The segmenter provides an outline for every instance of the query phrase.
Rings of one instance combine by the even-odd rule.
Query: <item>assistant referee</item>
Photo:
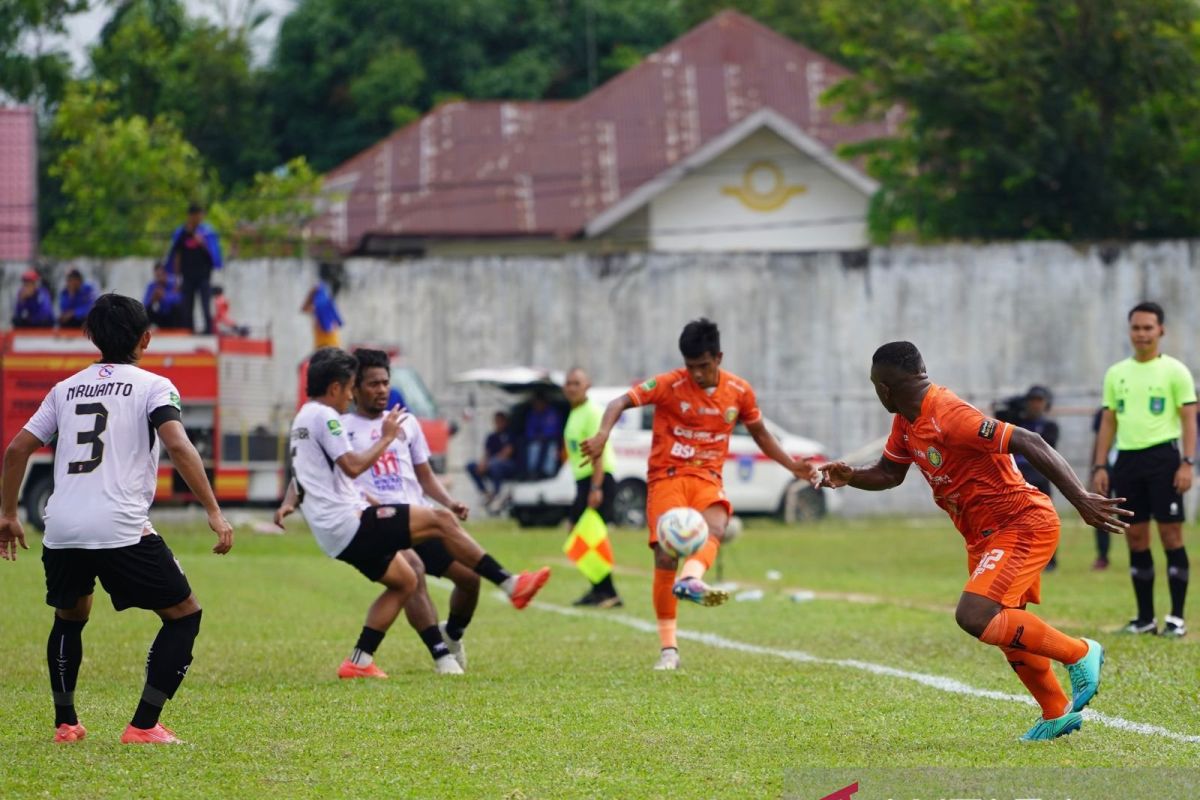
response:
[[[1195,383],[1186,365],[1160,352],[1159,345],[1165,332],[1163,309],[1155,302],[1142,302],[1128,313],[1129,332],[1135,355],[1111,366],[1106,372],[1103,391],[1104,409],[1093,458],[1092,479],[1095,492],[1108,494],[1107,456],[1115,434],[1119,454],[1112,468],[1112,487],[1116,496],[1127,498],[1124,507],[1133,512],[1127,532],[1132,580],[1138,613],[1123,630],[1135,634],[1158,634],[1153,598],[1155,571],[1150,545],[1149,518],[1156,520],[1167,563],[1172,611],[1166,618],[1162,634],[1179,638],[1187,633],[1183,616],[1188,583],[1188,561],[1182,535],[1184,512],[1182,495],[1192,486],[1197,432]]]

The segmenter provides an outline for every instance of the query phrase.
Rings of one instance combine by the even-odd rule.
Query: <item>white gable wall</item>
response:
[[[868,247],[866,220],[869,196],[767,128],[761,128],[725,152],[697,168],[649,201],[649,249],[661,251],[802,251],[858,249]],[[780,197],[790,187],[801,187],[803,191]],[[746,202],[730,192],[744,192]],[[782,185],[775,178],[781,172]],[[749,192],[746,182],[749,170]]]

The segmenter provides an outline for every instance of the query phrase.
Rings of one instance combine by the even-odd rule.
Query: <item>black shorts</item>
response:
[[[577,481],[577,494],[568,514],[570,524],[574,526],[588,507],[588,498],[591,488],[591,476]],[[606,523],[611,523],[613,519],[614,501],[616,490],[616,483],[612,473],[606,473],[603,480],[602,489],[603,493],[601,504],[597,510]]]
[[[1159,522],[1183,522],[1185,517],[1182,497],[1174,487],[1174,476],[1181,462],[1176,442],[1167,442],[1146,449],[1120,451],[1112,470],[1111,486],[1114,496],[1127,498],[1124,508],[1134,512],[1134,516],[1125,520],[1131,523],[1145,522],[1152,518]]]
[[[337,559],[352,565],[371,581],[378,581],[386,572],[397,551],[411,548],[409,505],[396,504],[369,507],[363,511],[357,532],[345,549],[337,555]]]
[[[453,563],[454,559],[441,540],[436,538],[424,541],[414,546],[413,550],[420,558],[427,574],[442,577]]]
[[[192,590],[172,552],[160,536],[153,534],[142,537],[136,544],[111,549],[53,549],[43,547],[42,556],[47,585],[46,604],[57,609],[74,609],[80,598],[93,595],[97,577],[118,611],[133,607],[151,610],[160,610],[179,604],[191,596]]]

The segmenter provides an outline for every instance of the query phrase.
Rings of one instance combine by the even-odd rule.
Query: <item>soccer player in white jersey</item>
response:
[[[409,623],[429,650],[438,674],[462,674],[466,664],[466,654],[462,639],[478,604],[480,580],[475,571],[453,559],[440,540],[430,539],[402,552],[417,575],[417,587],[408,600],[404,610]],[[427,497],[449,510],[460,520],[465,521],[469,513],[468,507],[450,496],[430,465],[430,450],[419,422],[411,416],[406,416],[396,437],[371,468],[355,479],[358,489],[371,504],[381,503],[430,506]],[[354,393],[356,409],[340,417],[354,450],[365,450],[382,436],[382,426],[390,391],[390,361],[385,351],[359,348],[353,354],[358,362]],[[436,608],[427,590],[425,573],[447,578],[454,583],[447,621],[439,627]]]
[[[502,589],[517,609],[524,609],[549,578],[549,567],[512,576],[464,531],[452,513],[443,509],[393,504],[370,505],[354,487],[353,480],[371,468],[397,436],[404,419],[399,407],[383,415],[380,438],[366,450],[355,452],[339,417],[349,408],[358,364],[355,357],[337,348],[322,348],[313,355],[308,366],[306,393],[309,399],[294,418],[291,430],[291,450],[294,475],[282,505],[276,510],[275,523],[283,528],[284,518],[299,506],[324,553],[355,567],[369,580],[384,584],[385,590],[372,605],[355,648],[337,671],[340,678],[387,678],[372,656],[418,584],[415,572],[399,551],[430,540],[440,540],[452,557]]]
[[[77,742],[87,734],[75,711],[74,692],[82,657],[82,631],[89,617],[97,577],[118,611],[133,607],[153,610],[164,621],[149,652],[142,698],[120,741],[124,743],[179,743],[175,735],[158,721],[164,703],[176,693],[191,662],[193,643],[200,628],[201,608],[173,554],[147,517],[155,491],[161,439],[175,466],[206,511],[209,527],[219,536],[213,552],[227,554],[233,543],[232,528],[222,515],[200,459],[181,423],[179,392],[168,380],[135,366],[151,340],[147,312],[138,300],[108,293],[99,298],[86,317],[85,332],[100,351],[101,360],[57,384],[5,452],[0,493],[0,556],[15,561],[18,546],[26,547],[22,526],[17,517],[17,500],[29,456],[55,439],[54,489],[47,505],[42,555],[47,585],[46,603],[56,610],[47,653],[56,719],[55,742]]]

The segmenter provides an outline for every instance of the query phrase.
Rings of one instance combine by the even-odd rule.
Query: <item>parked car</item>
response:
[[[833,495],[795,480],[791,473],[762,454],[743,425],[738,424],[730,440],[729,454],[723,471],[726,493],[739,515],[784,515],[800,521],[824,517],[834,499]],[[615,478],[617,485],[615,513],[617,524],[629,527],[645,526],[647,458],[651,449],[653,406],[628,409],[615,424],[610,439],[616,459]],[[511,486],[510,512],[521,526],[556,525],[565,518],[577,491],[569,466],[564,464],[552,479],[526,480],[518,478]],[[564,378],[562,373],[525,367],[471,370],[456,377],[455,381],[495,387],[512,397],[510,416],[515,421],[520,419],[529,399],[535,392],[566,408],[567,404],[561,388]],[[825,461],[825,448],[816,441],[795,435],[766,419],[766,425],[789,454]],[[589,398],[604,405],[628,390],[626,386],[593,387],[589,390]],[[520,431],[520,424],[513,424],[511,430]]]

